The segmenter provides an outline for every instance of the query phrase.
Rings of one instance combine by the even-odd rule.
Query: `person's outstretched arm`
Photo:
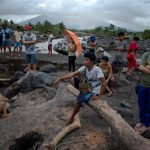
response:
[[[57,87],[60,81],[68,79],[70,79],[75,76],[80,74],[80,72],[78,71],[74,71],[76,72],[72,72],[65,75],[56,79],[53,84],[55,84],[53,85]]]
[[[142,65],[141,65],[137,68],[140,68],[138,69],[144,73],[150,74],[150,70],[146,67]]]

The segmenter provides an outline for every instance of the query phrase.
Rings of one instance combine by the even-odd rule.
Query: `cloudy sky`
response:
[[[0,0],[0,18],[5,19],[3,18],[11,19],[18,23],[27,19],[32,18],[38,15],[47,15],[58,18],[58,17],[67,25],[79,26],[81,28],[90,28],[95,27],[100,25],[113,24],[117,26],[124,27],[133,30],[137,30],[141,31],[145,29],[150,29],[150,0],[133,0],[135,1],[129,0]]]

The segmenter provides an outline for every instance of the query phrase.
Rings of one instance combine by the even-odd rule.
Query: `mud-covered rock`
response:
[[[56,67],[54,65],[50,64],[42,66],[41,66],[39,70],[41,72],[50,73],[56,71]]]
[[[13,97],[14,96],[19,92],[27,92],[37,88],[43,88],[47,90],[48,92],[49,88],[47,87],[45,86],[47,86],[51,87],[53,84],[53,82],[55,78],[54,76],[51,76],[43,72],[36,72],[30,75],[26,75],[22,77],[18,80],[12,84],[4,91],[4,95],[9,98]],[[48,93],[50,93],[49,91]]]
[[[4,73],[4,72],[8,71],[9,66],[7,65],[9,64],[0,64],[0,73]]]

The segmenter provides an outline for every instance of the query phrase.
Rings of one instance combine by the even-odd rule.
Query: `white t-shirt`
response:
[[[93,91],[92,92],[96,94],[99,94],[100,92],[101,87],[101,83],[100,78],[104,77],[102,70],[101,71],[100,67],[94,65],[92,69],[91,69],[89,72],[87,68],[85,68],[85,66],[80,67],[78,70],[82,76],[83,72],[84,73],[85,70],[86,72],[86,77],[87,77],[89,82],[91,85],[93,89]]]
[[[51,34],[50,34],[48,38],[48,45],[51,44],[52,44],[52,40],[54,36]]]
[[[20,42],[22,37],[23,37],[23,33],[20,31],[21,32],[15,31],[14,33],[16,42]]]

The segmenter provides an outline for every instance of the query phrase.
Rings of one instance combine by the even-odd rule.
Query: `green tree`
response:
[[[59,33],[60,35],[64,35],[63,34],[65,27],[64,23],[62,22],[58,24],[59,26],[59,31],[60,29]]]
[[[142,34],[142,38],[145,39],[150,39],[150,30],[148,29],[144,30],[144,32]]]

